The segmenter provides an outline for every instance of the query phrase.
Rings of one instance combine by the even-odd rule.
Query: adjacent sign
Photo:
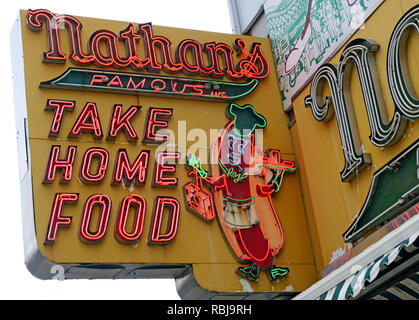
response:
[[[316,73],[312,82],[309,95],[304,98],[305,106],[310,108],[315,119],[320,122],[329,121],[332,116],[331,106],[333,105],[336,117],[345,163],[340,175],[343,182],[347,182],[353,179],[363,171],[366,167],[371,165],[371,155],[362,149],[353,105],[347,89],[348,82],[345,78],[349,77],[352,65],[356,67],[360,81],[363,98],[371,134],[368,139],[372,145],[383,148],[397,144],[402,138],[406,131],[409,120],[414,121],[419,117],[419,101],[413,91],[409,69],[406,66],[407,57],[404,49],[407,45],[408,36],[413,25],[419,29],[419,6],[414,6],[402,16],[395,26],[389,41],[387,52],[387,77],[394,106],[393,116],[388,116],[374,59],[374,55],[378,50],[379,44],[371,39],[356,39],[352,41],[344,48],[337,67],[329,63],[322,65]],[[353,242],[366,232],[391,217],[403,211],[404,205],[417,203],[419,182],[417,174],[418,159],[416,157],[418,150],[417,139],[413,144],[403,151],[374,174],[369,193],[363,207],[357,216],[355,221],[344,235],[344,240]],[[327,97],[325,104],[320,101],[318,91],[326,82],[330,85],[331,97]]]
[[[268,31],[275,58],[283,103],[285,110],[289,110],[293,101],[298,93],[306,86],[320,66],[331,59],[344,43],[349,39],[384,0],[332,0],[328,1],[312,0],[269,0],[264,3],[265,14],[268,26]]]
[[[311,74],[300,72],[311,80],[307,85],[297,86],[301,92],[291,97],[296,123],[291,129],[298,148],[297,168],[302,172],[302,185],[309,227],[312,235],[314,254],[320,270],[325,269],[330,272],[378,241],[385,241],[382,237],[416,214],[419,197],[418,154],[418,133],[417,126],[419,113],[418,86],[419,82],[417,57],[418,53],[419,7],[417,1],[411,0],[377,1],[332,1],[293,1],[299,4],[292,9],[286,6],[289,2],[280,2],[277,8],[283,8],[289,15],[296,11],[305,12],[311,8],[311,15],[286,32],[286,37],[294,38],[299,44],[305,38],[300,35],[313,31],[305,46],[297,66],[288,76],[296,76],[309,55],[315,53],[316,68]],[[337,13],[344,14],[336,8],[348,8],[352,5],[368,8],[376,8],[358,31],[346,42],[328,36],[330,30],[343,30],[347,23],[336,25]],[[326,58],[322,51],[311,51],[322,37],[337,46],[337,53]],[[290,70],[286,65],[287,60],[282,60],[281,73]],[[321,34],[315,35],[316,25],[322,27]],[[320,25],[315,21],[319,17],[323,17]],[[321,8],[320,12],[314,13],[314,8]],[[276,15],[268,13],[268,19]],[[293,33],[292,29],[303,32]],[[338,29],[329,29],[332,25]]]

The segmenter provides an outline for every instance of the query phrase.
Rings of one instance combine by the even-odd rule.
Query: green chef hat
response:
[[[266,119],[262,115],[258,114],[252,106],[248,104],[242,106],[232,103],[227,107],[227,112],[229,117],[233,120],[235,120],[234,127],[242,137],[243,136],[251,134],[257,128],[262,128],[266,127],[267,123]]]

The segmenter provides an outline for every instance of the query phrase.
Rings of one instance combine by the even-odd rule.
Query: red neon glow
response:
[[[185,92],[187,90],[187,93],[191,94],[202,95],[203,95],[204,91],[203,90],[205,87],[205,85],[196,84],[192,85],[188,84],[183,84],[183,86],[182,90],[177,90],[176,88],[178,84],[177,82],[173,81],[171,83],[172,90],[174,93],[178,93],[181,94]],[[211,92],[211,95],[213,95],[213,92]],[[191,89],[189,90],[186,89]]]
[[[244,252],[247,254],[241,259],[254,261],[263,268],[269,267],[272,262],[272,254],[273,248],[270,248],[270,240],[264,216],[262,213],[260,216],[261,222],[258,228],[251,227],[248,233],[240,231],[234,235],[240,239],[239,244],[240,247],[245,248]],[[252,244],[249,244],[249,235],[255,237],[259,237],[260,231],[263,231],[263,234],[265,234],[264,239],[259,239],[259,245],[256,247],[252,247]],[[251,154],[254,155],[256,154],[255,149],[255,136],[253,132],[250,137],[251,143]],[[250,181],[250,188],[253,188],[254,191],[257,185],[253,179],[249,179]],[[279,223],[281,235],[281,242],[280,247],[282,247],[283,240],[282,227]],[[259,201],[256,201],[256,205],[259,211],[262,212]],[[277,221],[278,223],[277,215],[274,207],[272,207]],[[254,256],[257,254],[261,255],[258,257]],[[253,165],[257,165],[257,163],[253,163]]]
[[[183,71],[194,74],[200,72],[208,76],[211,72],[212,67],[207,67],[204,62],[203,53],[203,48],[202,44],[195,40],[190,39],[186,39],[179,43],[176,53],[177,53],[177,58],[183,65]],[[192,65],[188,60],[187,56],[188,50],[192,56]]]
[[[152,220],[151,228],[148,240],[146,241],[150,244],[157,244],[164,245],[171,241],[176,235],[178,227],[179,216],[180,210],[180,204],[178,200],[174,198],[170,197],[163,197],[160,196],[156,197]],[[163,234],[161,230],[165,207],[168,211],[168,218],[167,228]]]
[[[109,79],[107,76],[95,74],[95,76],[94,74],[90,83],[90,86],[106,83]]]
[[[71,37],[70,46],[72,53],[70,57],[76,63],[80,64],[84,64],[92,62],[94,58],[92,55],[85,54],[82,52],[81,37],[80,33],[81,33],[82,24],[78,20],[71,16],[67,15],[62,15],[64,16],[59,16],[56,20],[56,27],[58,31],[58,24],[64,22],[69,29],[70,39]],[[59,46],[61,44],[58,42]]]
[[[265,257],[262,259],[257,260],[261,267],[264,267],[271,262],[268,262],[271,260],[271,256],[275,254],[282,248],[284,241],[283,230],[282,225],[279,220],[275,207],[273,206],[272,199],[269,195],[268,197],[276,222],[279,227],[280,235],[281,239],[280,243],[277,248],[272,248],[268,247]],[[270,243],[269,233],[267,231],[267,227],[265,219],[263,214],[260,215],[261,219],[261,224],[263,232],[268,236],[265,237],[267,243]],[[252,154],[256,154],[255,137],[252,133]],[[252,178],[250,187],[256,189],[256,183]],[[261,210],[260,204],[257,200],[256,204],[258,208],[259,212],[263,212]],[[248,245],[249,241],[243,243]],[[254,255],[250,255],[251,258],[254,258]],[[254,164],[257,165],[257,163]],[[260,159],[259,160],[260,163]]]
[[[176,186],[179,178],[171,177],[163,177],[167,173],[172,173],[176,172],[176,164],[167,164],[165,163],[169,161],[173,163],[180,157],[180,152],[161,152],[156,155],[156,163],[155,167],[154,172],[153,186],[160,186],[165,187]]]
[[[260,220],[258,225],[243,229],[237,228],[233,236],[228,232],[225,233],[227,239],[238,258],[243,261],[256,263],[262,268],[269,268],[273,261],[273,258],[283,246],[284,240],[284,236],[283,229],[272,201],[271,194],[274,190],[272,185],[267,184],[263,186],[256,185],[255,179],[249,179],[250,185],[247,187],[253,190],[260,190],[269,191],[264,194],[259,193],[260,196],[264,196],[268,198],[280,235],[280,243],[273,248],[269,247],[270,239],[264,215],[260,215]],[[255,145],[255,136],[253,132],[248,139],[250,139],[248,145],[251,147],[250,154],[255,156],[256,161],[250,162],[249,172],[256,172],[255,170],[260,164],[272,166],[278,171],[278,166],[283,168],[279,170],[280,174],[286,167],[292,168],[296,164],[291,161],[281,161],[279,150],[272,149],[268,151],[269,157],[264,157],[262,152],[260,157],[257,156],[257,148]],[[214,189],[214,197],[217,211],[223,212],[224,208],[220,206],[220,196],[235,198],[235,195],[239,189],[245,187],[231,183],[224,173],[216,180],[208,177],[204,180],[213,185]],[[228,123],[224,132],[212,146],[212,154],[216,154],[218,159],[221,159],[229,149],[226,145],[227,140],[226,133],[229,132],[234,124],[234,120]],[[224,230],[229,229],[225,219],[219,219]],[[257,211],[262,212],[261,204],[257,200],[252,205],[257,206]],[[265,168],[262,167],[261,175],[266,179]],[[222,194],[216,191],[223,190]],[[267,187],[271,186],[271,190]]]
[[[135,84],[132,78],[133,77],[130,77],[128,82],[127,84],[127,88],[130,88],[132,86],[133,89],[142,88],[143,88],[145,84],[145,80],[147,79],[143,78],[140,82],[139,80],[138,84]]]
[[[131,166],[126,149],[119,149],[117,155],[115,163],[115,167],[113,176],[112,181],[112,185],[120,184],[123,179],[125,184],[129,184],[134,181],[135,185],[140,185],[145,183],[150,154],[150,151],[148,150],[141,151]]]
[[[263,259],[268,257],[268,252],[266,252],[259,257],[244,255],[244,252],[252,250],[243,250],[242,247],[245,243],[242,237],[240,229],[233,235],[238,239],[237,244],[233,239],[230,233],[227,232],[225,233],[229,242],[237,256],[240,260],[245,261],[252,261],[255,263],[260,263]],[[234,123],[234,121],[229,122],[227,125],[223,135],[219,138],[218,142],[213,145],[213,150],[214,154],[218,154],[218,159],[226,159],[226,151],[228,154],[228,139],[226,135],[230,130]],[[236,187],[236,184],[231,183],[230,179],[225,178],[225,183],[222,189],[226,190],[225,191],[230,197],[236,194],[230,193],[236,191],[241,192],[240,186]],[[228,229],[228,225],[225,219],[221,219],[221,223],[224,229]],[[216,191],[215,195],[216,205],[219,206],[219,195]],[[251,141],[250,146],[254,145],[254,134],[252,134],[250,140]],[[217,208],[217,210],[222,210],[219,212],[223,212],[224,208]],[[244,188],[250,188],[253,187],[249,185]],[[251,149],[249,153],[254,154]],[[262,219],[262,224],[264,224],[264,220]],[[244,192],[248,192],[248,190],[244,190]],[[264,226],[265,234],[267,234]],[[225,177],[225,174],[220,175]]]
[[[76,63],[85,64],[91,63],[94,59],[93,55],[84,54],[82,50],[81,39],[81,33],[82,25],[78,19],[68,15],[63,15],[57,16],[47,10],[40,9],[38,10],[28,10],[27,22],[29,27],[36,31],[41,29],[43,24],[42,21],[46,22],[46,27],[49,51],[44,54],[44,61],[49,61],[59,63],[64,63],[66,58],[65,54],[61,52],[59,30],[62,28],[59,26],[66,26],[68,30],[71,54],[70,58]]]
[[[124,87],[121,81],[119,76],[117,75],[113,77],[111,81],[107,84],[107,87],[113,87],[117,86],[121,88],[123,88]]]
[[[49,157],[43,181],[44,184],[50,184],[54,182],[55,174],[57,169],[61,170],[61,175],[59,183],[67,183],[71,180],[73,169],[74,162],[77,148],[76,146],[70,146],[67,148],[67,152],[64,160],[59,160],[58,158],[61,150],[61,146],[57,145],[53,145],[51,148]]]
[[[89,132],[93,134],[93,139],[102,139],[103,135],[97,108],[96,104],[92,102],[88,102],[83,109],[80,114],[78,118],[70,132],[68,136],[70,138],[75,138],[79,137],[81,133]]]
[[[52,244],[56,241],[56,237],[57,233],[59,227],[68,227],[72,221],[72,217],[61,216],[63,209],[64,204],[69,203],[73,203],[78,200],[79,194],[77,193],[56,193],[54,197],[48,225],[46,234],[44,244]]]
[[[43,60],[46,61],[50,60],[51,61],[60,63],[64,63],[66,59],[66,55],[61,52],[59,43],[60,44],[58,28],[55,28],[55,22],[52,26],[53,21],[52,20],[57,18],[54,14],[47,10],[28,10],[28,14],[27,18],[28,26],[35,31],[39,31],[42,27],[43,23],[43,20],[46,24],[47,36],[49,52],[43,54]]]
[[[217,96],[228,97],[227,92],[211,92],[211,94],[209,95],[213,96]]]
[[[117,39],[118,39],[117,35],[110,31],[106,30],[98,30],[92,34],[89,40],[89,48],[94,57],[94,62],[100,66],[104,67],[111,66],[115,66],[121,68],[125,68],[131,64],[131,58],[120,58],[118,51]],[[107,50],[107,56],[103,55],[100,49],[100,43],[104,43]]]
[[[137,57],[137,43],[141,37],[137,34],[134,31],[132,24],[130,24],[126,29],[120,32],[120,38],[125,40],[126,50],[128,54],[128,58],[132,66],[139,69],[144,68],[150,64],[150,58],[148,57],[142,60]]]
[[[144,134],[143,142],[150,143],[161,143],[169,139],[169,135],[160,133],[156,133],[157,128],[167,128],[169,123],[161,118],[166,119],[172,116],[173,110],[169,108],[149,108],[147,117],[146,128]],[[157,119],[159,116],[159,120]]]
[[[195,169],[188,174],[188,176],[195,175],[195,183],[191,182],[187,183],[184,187],[185,195],[185,201],[187,208],[197,215],[202,218],[206,221],[210,221],[215,218],[215,214],[214,201],[211,193],[204,189],[202,185],[202,179],[199,175]]]
[[[240,39],[236,39],[235,43],[238,48],[239,54],[243,53],[248,57],[239,62],[238,67],[241,71],[243,75],[250,79],[253,78],[258,79],[262,79],[268,76],[270,70],[269,65],[265,57],[262,52],[261,45],[260,43],[253,43],[250,52],[245,50],[246,45],[244,41]]]
[[[145,199],[141,196],[136,194],[131,195],[127,196],[122,200],[118,213],[115,229],[115,235],[117,239],[123,243],[129,243],[138,241],[141,235],[143,230],[144,222],[146,211],[146,203]],[[127,222],[130,208],[135,208],[135,213],[133,226],[131,232],[127,231]]]
[[[137,112],[142,106],[131,106],[122,116],[122,105],[115,104],[113,108],[109,130],[106,140],[114,140],[120,131],[124,132],[127,139],[130,141],[134,142],[138,140],[138,137],[135,130],[130,122]]]
[[[109,154],[107,150],[103,148],[98,148],[94,147],[88,149],[85,153],[83,157],[80,173],[80,178],[84,183],[89,184],[96,184],[102,181],[106,173],[107,168],[109,159]],[[97,172],[93,174],[90,171],[93,158],[98,160],[98,165]]]
[[[209,54],[213,63],[213,67],[210,75],[216,76],[220,76],[222,77],[225,73],[233,79],[237,79],[242,78],[243,74],[239,71],[236,70],[235,65],[233,59],[233,49],[229,46],[223,43],[217,43],[211,42],[204,45],[206,50]],[[225,72],[221,66],[219,57],[221,53],[222,57],[223,55],[225,67]]]
[[[158,79],[154,79],[151,83],[151,88],[156,91],[161,91],[165,89],[166,88],[166,84],[163,80],[156,78]]]
[[[102,240],[106,233],[112,202],[110,198],[106,195],[102,194],[94,194],[87,199],[83,210],[79,232],[79,235],[82,240],[88,243],[94,243],[98,242]],[[90,231],[90,225],[93,213],[93,209],[96,207],[99,207],[99,218],[97,226],[95,231]]]
[[[277,176],[282,176],[285,172],[286,168],[295,168],[295,162],[286,160],[281,160],[280,151],[275,149],[270,149],[267,151],[269,156],[265,157],[261,157],[260,162],[265,165],[269,165],[275,168],[276,167],[277,172]],[[263,185],[256,185],[256,190],[260,196],[268,197],[275,192],[276,186],[272,184],[267,184]],[[262,174],[266,177],[266,168],[264,165],[262,168]],[[263,150],[259,150],[259,154],[263,154]]]
[[[67,111],[73,111],[73,110],[75,106],[75,101],[61,100],[52,99],[48,99],[45,108],[45,110],[52,111],[54,111],[54,114],[50,129],[49,136],[50,137],[54,137],[58,136],[58,135],[63,117],[64,112]]]
[[[161,36],[155,36],[152,29],[151,23],[141,24],[138,26],[138,30],[143,32],[146,50],[150,59],[150,68],[161,71],[162,67],[171,72],[176,72],[182,69],[182,65],[174,62],[172,58],[171,51],[171,41],[165,37]],[[157,59],[157,47],[161,48],[161,54],[163,61],[161,65]]]

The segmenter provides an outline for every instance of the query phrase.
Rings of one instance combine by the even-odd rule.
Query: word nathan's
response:
[[[81,35],[82,23],[77,19],[69,15],[56,15],[46,9],[28,10],[27,24],[33,31],[40,31],[45,24],[48,42],[48,52],[43,53],[44,62],[64,63],[67,55],[61,51],[61,39],[59,30],[66,26],[69,35],[70,59],[75,63],[81,65],[88,65],[93,63],[100,67],[132,68],[136,70],[150,70],[157,71],[164,70],[168,72],[185,72],[189,74],[201,74],[213,77],[222,77],[226,75],[233,79],[264,79],[269,73],[269,65],[262,51],[260,43],[254,43],[248,52],[245,43],[242,39],[236,39],[234,49],[227,44],[211,42],[202,44],[192,39],[186,39],[180,42],[176,49],[174,59],[171,48],[171,41],[163,36],[154,35],[151,23],[139,24],[136,31],[131,23],[126,29],[119,32],[119,36],[108,30],[98,30],[89,37],[87,53],[83,52]],[[124,56],[121,55],[118,49],[118,40],[125,45]],[[233,57],[236,54],[242,58],[235,66]]]
[[[109,196],[102,194],[92,194],[85,202],[82,214],[79,234],[81,239],[89,244],[102,240],[106,233],[112,202]],[[142,234],[147,203],[141,195],[131,194],[122,199],[117,215],[115,234],[116,238],[123,243],[137,242]],[[153,214],[148,243],[153,244],[165,244],[172,240],[176,234],[180,210],[180,204],[178,200],[172,197],[156,196],[154,205]],[[120,148],[116,154],[114,169],[112,175],[112,185],[128,184],[141,185],[145,184],[147,168],[149,164],[150,150],[140,150],[135,160],[131,161],[125,148]],[[50,151],[42,184],[53,184],[60,172],[59,184],[68,183],[72,179],[77,150],[77,146],[73,145],[68,146],[65,152],[60,145],[52,145]],[[78,179],[85,184],[97,184],[103,181],[108,168],[109,158],[109,152],[103,147],[92,147],[84,152],[81,162],[81,167]],[[68,193],[56,193],[53,201],[45,240],[45,244],[53,244],[56,240],[58,228],[71,225],[72,218],[62,215],[63,207],[79,200],[79,193]],[[68,136],[71,139],[77,138],[83,133],[90,134],[96,139],[103,139],[103,132],[95,103],[89,101],[81,111]],[[130,121],[141,107],[132,106],[122,113],[122,105],[114,105],[106,139],[111,141],[123,132],[129,141],[136,141],[138,137]],[[173,163],[179,159],[181,153],[161,151],[157,153],[153,176],[152,186],[159,186],[168,187],[177,186],[177,178],[170,176],[176,171],[176,167]],[[167,140],[168,136],[156,132],[168,126],[167,118],[172,115],[172,109],[164,108],[149,108],[143,142],[158,144]],[[72,111],[75,106],[75,101],[48,99],[44,110],[53,111],[52,122],[49,133],[50,138],[58,136],[65,111]],[[95,231],[91,231],[90,224],[95,207],[100,209],[99,220]],[[134,227],[127,227],[127,219],[130,209],[135,209]],[[169,211],[166,231],[161,230],[164,210]]]

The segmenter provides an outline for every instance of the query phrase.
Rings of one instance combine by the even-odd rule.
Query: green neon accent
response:
[[[275,165],[266,165],[272,167],[277,167],[283,169],[284,169],[280,175],[277,173],[275,177],[272,181],[272,185],[273,183],[276,187],[275,192],[279,192],[278,191],[280,188],[281,187],[283,178],[286,171],[296,171],[296,168],[292,168]],[[280,177],[279,182],[277,182],[278,177]]]
[[[285,268],[273,266],[269,269],[269,273],[270,277],[272,280],[276,280],[288,274],[289,273],[289,269],[285,267]]]
[[[188,158],[188,165],[195,169],[198,173],[202,179],[206,179],[208,175],[208,173],[201,167],[201,163],[200,159],[194,156],[195,155],[190,155]]]
[[[284,167],[284,166],[269,164],[263,164],[264,166],[277,168],[284,169],[286,171],[296,171],[296,168]]]
[[[271,184],[275,185],[276,187],[274,192],[278,192],[282,184],[282,180],[285,173],[286,172],[292,172],[296,171],[296,168],[292,168],[278,165],[270,164],[265,164],[259,163],[259,165],[261,165],[272,168],[273,169],[281,169],[283,170],[280,176],[278,173],[278,171],[275,171],[275,175],[273,179],[271,179]],[[278,181],[277,181],[279,177],[280,177],[279,183]]]
[[[234,121],[234,125],[233,130],[238,136],[243,137],[249,136],[257,128],[262,128],[266,127],[267,123],[266,119],[255,111],[254,107],[248,104],[243,106],[240,106],[232,102],[228,108],[228,112]]]
[[[254,264],[253,264],[249,267],[238,267],[236,271],[240,276],[243,276],[253,281],[257,281],[258,277],[259,279],[260,272],[260,268],[258,265]]]
[[[226,175],[228,177],[229,177],[233,178],[233,182],[237,183],[247,178],[248,176],[248,174],[244,173],[245,174],[240,174],[234,171],[234,170],[232,167],[228,169],[227,169],[221,161],[222,160],[218,159],[218,162],[222,170]]]
[[[278,191],[280,188],[281,187],[283,178],[285,171],[284,171],[280,174],[282,175],[276,174],[276,175],[273,181],[272,182],[276,187],[275,192],[279,192]],[[277,180],[280,175],[280,180],[278,183]]]
[[[246,199],[237,199],[227,196],[226,199],[231,202],[231,201],[238,202],[245,202],[251,200],[253,201],[242,205],[240,204],[235,203],[233,204],[239,207],[244,207],[252,204],[256,202],[255,197],[253,197],[253,196]]]

